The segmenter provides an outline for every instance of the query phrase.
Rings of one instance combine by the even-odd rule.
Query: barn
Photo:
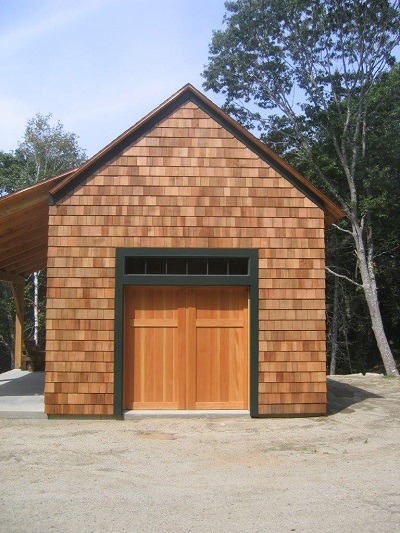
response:
[[[324,227],[343,217],[343,212],[313,185],[191,85],[187,85],[80,167],[0,199],[0,278],[12,284],[17,313],[16,330],[16,365],[20,364],[23,335],[23,284],[27,274],[47,267],[47,283],[45,412],[49,415],[121,416],[129,410],[245,410],[253,417],[321,415],[326,412],[326,376]]]

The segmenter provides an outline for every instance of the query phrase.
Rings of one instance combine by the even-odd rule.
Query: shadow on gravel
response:
[[[327,416],[332,415],[337,413],[343,411],[353,405],[361,402],[367,399],[374,398],[381,398],[383,397],[363,389],[344,383],[327,378]]]

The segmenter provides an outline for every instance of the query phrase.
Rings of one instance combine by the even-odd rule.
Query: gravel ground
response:
[[[157,418],[126,421],[104,420],[14,420],[0,419],[0,532],[22,532],[172,532],[329,532],[400,533],[400,380],[373,376],[342,376],[329,381],[329,415],[325,417],[296,419],[252,419],[248,417],[187,419]]]

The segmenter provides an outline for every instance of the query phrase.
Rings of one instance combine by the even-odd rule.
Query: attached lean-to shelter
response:
[[[145,409],[199,410],[222,409],[249,410],[251,416],[319,415],[326,412],[326,385],[324,227],[344,216],[340,209],[308,181],[192,86],[187,85],[79,168],[0,200],[0,276],[18,286],[30,270],[47,266],[48,281],[45,406],[47,415],[122,415],[126,410]],[[15,224],[19,227],[18,242],[9,247],[7,232]],[[34,224],[28,223],[33,209],[27,204],[41,197]],[[28,245],[37,224],[42,229],[35,250]],[[37,253],[37,261],[24,269],[22,265]],[[22,259],[11,258],[11,247]]]

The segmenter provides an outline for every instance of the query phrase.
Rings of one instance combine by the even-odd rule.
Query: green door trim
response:
[[[124,287],[128,285],[142,285],[209,286],[247,286],[249,290],[249,312],[250,316],[249,327],[249,341],[250,361],[249,365],[250,411],[250,417],[258,417],[258,383],[259,351],[258,339],[259,323],[258,315],[259,311],[258,298],[258,250],[250,249],[230,249],[178,248],[116,248],[115,282],[115,309],[114,332],[114,417],[123,417],[123,386],[124,300]],[[249,267],[247,275],[148,275],[125,274],[125,262],[127,257],[163,257],[174,258],[178,257],[193,258],[233,258],[238,257],[247,258]]]

